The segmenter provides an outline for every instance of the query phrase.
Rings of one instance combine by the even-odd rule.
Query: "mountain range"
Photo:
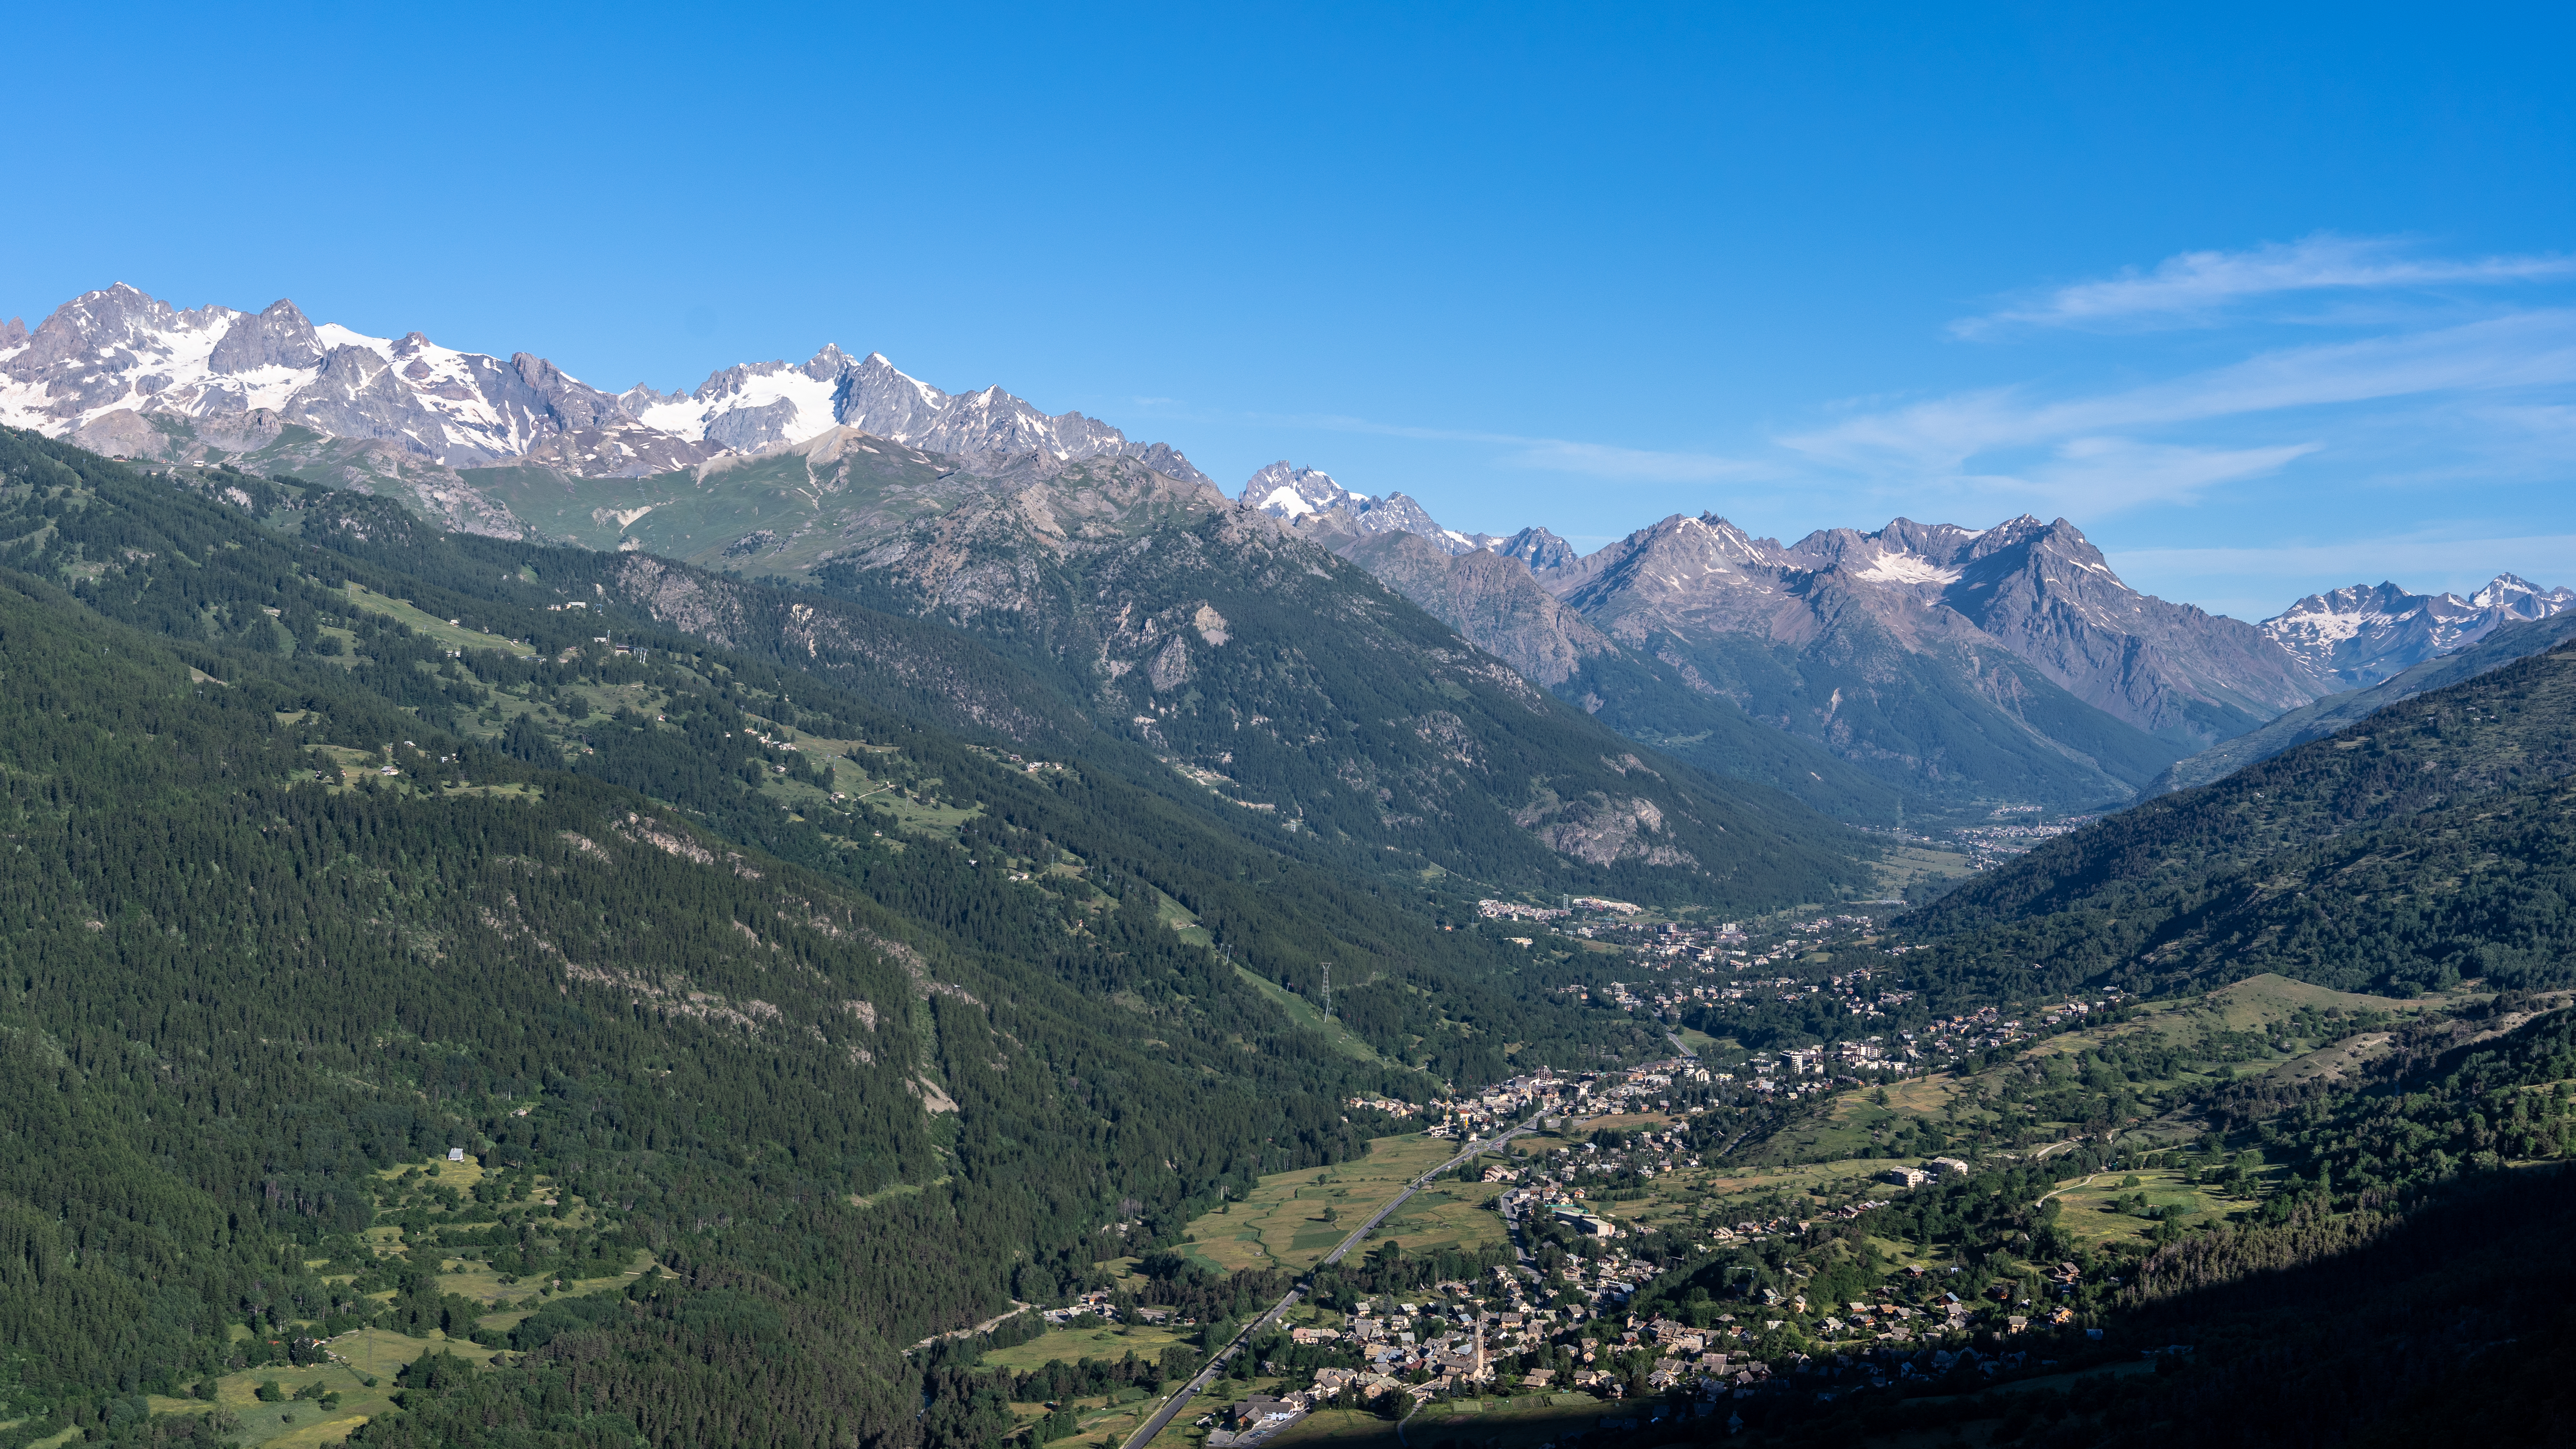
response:
[[[2475,644],[2505,624],[2549,618],[2576,605],[2576,591],[2562,586],[2545,589],[2507,572],[2465,598],[2450,592],[2428,595],[2410,593],[2388,581],[2375,586],[2356,585],[2302,598],[2281,614],[2262,622],[2262,629],[2309,668],[2314,676],[2346,689],[2370,688],[2408,669]]]
[[[1115,428],[1072,412],[1050,417],[998,388],[951,395],[904,375],[878,353],[855,360],[828,344],[805,363],[768,362],[723,368],[693,390],[665,392],[641,385],[613,394],[579,381],[544,359],[520,352],[506,359],[441,347],[417,331],[389,340],[310,320],[287,299],[254,314],[214,305],[185,311],[121,283],[71,300],[30,332],[17,320],[0,329],[0,423],[41,431],[111,455],[170,461],[259,450],[306,434],[361,445],[387,459],[469,468],[510,460],[534,462],[578,476],[629,476],[681,468],[846,426],[962,458],[990,460],[1035,451],[1063,459],[1111,454],[1144,458],[1168,474],[1196,478],[1196,471],[1166,447],[1131,443]]]
[[[1379,501],[1284,461],[1256,473],[1240,497],[1361,564],[1490,651],[1629,733],[1690,757],[1692,734],[1658,727],[1682,690],[1725,700],[1888,784],[1933,798],[2007,796],[2051,805],[2111,800],[2225,772],[2190,762],[2260,759],[2310,735],[2273,732],[2283,743],[2247,747],[2268,722],[2325,711],[2355,719],[2334,697],[2467,650],[2507,625],[2548,619],[2576,604],[2576,589],[2542,587],[2506,573],[2468,598],[2357,586],[2307,598],[2255,626],[2131,590],[2072,522],[2024,516],[1981,530],[1898,519],[1876,532],[1822,529],[1791,545],[1752,537],[1717,515],[1669,518],[1586,556],[1543,528],[1503,538],[1444,529],[1399,493]],[[2542,635],[2509,629],[2502,661]]]
[[[758,577],[790,577],[1020,641],[1056,668],[1107,672],[1085,695],[1141,732],[1147,714],[1121,648],[1175,648],[1168,620],[1133,640],[1075,582],[1091,564],[1159,530],[1196,531],[1229,511],[1355,565],[1517,672],[1621,734],[1712,772],[1774,786],[1827,813],[1864,821],[2009,803],[2081,811],[2132,800],[2184,760],[2342,690],[2367,686],[2576,600],[2507,575],[2467,599],[2357,586],[2305,599],[2256,626],[2130,590],[2075,524],[2023,516],[1981,530],[1898,519],[1877,530],[1823,529],[1785,546],[1710,515],[1670,517],[1586,556],[1543,528],[1503,537],[1448,529],[1401,491],[1376,498],[1284,460],[1257,471],[1232,501],[1180,452],[1075,412],[1051,415],[998,388],[951,394],[903,374],[880,353],[734,365],[688,391],[595,388],[526,352],[502,358],[313,323],[287,300],[257,312],[176,308],[123,284],[68,302],[34,329],[0,328],[0,420],[135,460],[188,464],[227,459],[266,474],[392,496],[449,530],[654,554]],[[1228,522],[1196,558],[1202,594],[1272,546]]]

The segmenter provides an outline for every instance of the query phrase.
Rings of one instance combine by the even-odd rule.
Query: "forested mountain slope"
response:
[[[794,600],[809,614],[742,604],[695,569],[819,590],[884,614],[947,625],[1015,661],[1098,727],[1278,833],[1320,843],[1342,869],[1461,875],[1483,890],[1695,901],[1728,909],[1838,897],[1867,881],[1856,861],[1876,848],[1774,790],[1659,759],[1472,648],[1400,595],[1196,478],[1159,471],[1153,456],[950,458],[842,427],[792,448],[649,477],[569,479],[531,468],[478,471],[476,486],[549,534],[604,552],[661,556],[589,578],[626,603],[684,629],[721,628],[736,648],[794,648],[802,666],[834,670],[859,655],[813,589]]]
[[[530,1442],[979,1444],[992,1430],[964,1408],[921,1416],[923,1379],[891,1347],[1075,1281],[1099,1258],[1167,1239],[1222,1186],[1359,1149],[1343,1097],[1499,1074],[1508,1044],[1560,1061],[1648,1044],[1627,1021],[1536,1001],[1514,984],[1515,951],[1209,825],[1180,804],[1074,760],[1032,762],[766,661],[628,623],[612,647],[536,573],[488,576],[527,602],[467,597],[394,569],[401,514],[353,495],[257,496],[258,479],[225,478],[214,502],[26,434],[0,434],[0,809],[17,885],[0,908],[0,1318],[13,1404],[99,1423],[109,1395],[171,1390],[281,1341],[391,1314],[447,1314],[429,1262],[374,1258],[356,1236],[400,1195],[381,1171],[459,1146],[503,1183],[560,1182],[574,1218],[500,1208],[459,1228],[459,1252],[510,1252],[526,1271],[613,1268],[647,1251],[680,1276],[536,1352],[530,1384],[570,1363],[614,1360]],[[1340,1054],[1273,1008],[1236,965],[1300,987],[1319,957],[1338,964],[1336,1006],[1378,1060]],[[305,515],[302,540],[254,528],[247,507]]]
[[[2097,982],[2150,991],[2210,985],[2265,971],[2346,989],[2406,993],[2482,976],[2501,988],[2564,984],[2576,976],[2576,819],[2576,646],[2562,645],[2459,684],[2390,706],[2354,725],[2203,787],[2158,798],[2043,846],[1908,918],[1908,932],[1931,943],[1922,971],[1935,990],[2012,998]]]
[[[2540,651],[2576,635],[2576,613],[2563,612],[2550,618],[2506,624],[2467,648],[2417,664],[2369,688],[2329,696],[2285,714],[2260,727],[2173,764],[2149,787],[2152,794],[2209,783],[2246,766],[2339,730],[2395,702],[2450,685]]]

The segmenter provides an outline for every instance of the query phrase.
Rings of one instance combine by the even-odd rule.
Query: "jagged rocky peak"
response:
[[[2550,617],[2576,605],[2576,591],[2563,586],[2545,589],[2509,572],[2499,575],[2469,597],[2468,602],[2479,609],[2503,609],[2516,618],[2531,619]]]
[[[2551,617],[2576,606],[2576,589],[2542,587],[2506,572],[2465,598],[2455,593],[2415,594],[2387,580],[2376,586],[2358,584],[2304,597],[2261,625],[2262,630],[2321,679],[2345,688],[2367,688],[2423,662],[2473,645],[2504,624]]]
[[[1338,526],[1360,534],[1403,532],[1420,536],[1447,553],[1457,555],[1478,550],[1489,541],[1483,537],[1467,535],[1440,525],[1418,502],[1400,491],[1378,498],[1348,490],[1320,469],[1300,468],[1283,459],[1260,469],[1250,478],[1239,496],[1241,502],[1257,511],[1289,521],[1314,520],[1322,527]]]
[[[1283,458],[1256,471],[1247,482],[1240,496],[1242,503],[1275,517],[1289,518],[1356,505],[1363,509],[1372,500],[1346,489],[1323,470],[1298,467]]]
[[[1518,559],[1535,575],[1571,567],[1579,557],[1572,545],[1545,527],[1526,527],[1506,539],[1493,540],[1488,546],[1503,556]]]

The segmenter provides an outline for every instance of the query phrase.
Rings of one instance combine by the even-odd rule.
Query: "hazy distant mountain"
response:
[[[1789,547],[1750,538],[1720,518],[1670,519],[1548,576],[1548,586],[1614,632],[1750,636],[1792,643],[1825,636],[1860,616],[1904,639],[1999,644],[2081,700],[2151,735],[2180,744],[2204,743],[2243,731],[2322,692],[2303,667],[2254,627],[2127,589],[2080,531],[2063,519],[2046,524],[2026,515],[1982,531],[1898,519],[1874,534],[1845,529],[1822,530]]]
[[[2413,594],[2385,581],[2378,586],[2354,585],[2303,598],[2259,627],[2320,678],[2347,688],[2368,688],[2415,666],[2474,644],[2504,624],[2547,618],[2576,606],[2576,591],[2563,587],[2544,589],[2507,572],[2466,598],[2453,593]]]
[[[1740,759],[1745,748],[1681,698],[1718,699],[1888,785],[1954,799],[1995,798],[2067,805],[2123,800],[2178,758],[2256,726],[2325,692],[2309,670],[2259,629],[2129,590],[2073,524],[2022,517],[1984,531],[1898,519],[1880,531],[1822,530],[1791,546],[1753,537],[1715,516],[1669,518],[1585,557],[1543,528],[1503,538],[1464,535],[1344,488],[1325,475],[1280,464],[1256,477],[1243,497],[1372,571],[1488,650],[1634,736],[1697,759],[1684,740],[1707,738]],[[1845,792],[1809,760],[1803,783]]]

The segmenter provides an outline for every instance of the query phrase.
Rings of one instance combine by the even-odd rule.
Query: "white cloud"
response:
[[[2328,290],[2361,291],[2500,284],[2564,276],[2576,271],[2576,256],[2505,256],[2466,260],[2408,257],[2399,238],[2351,238],[2321,232],[2293,243],[2270,243],[2243,252],[2197,251],[2170,257],[2149,272],[2127,271],[2116,277],[2064,286],[2027,305],[1953,323],[1953,331],[1963,336],[1979,336],[2006,322],[2037,326],[2168,325],[2208,322],[2231,303],[2264,296]]]

